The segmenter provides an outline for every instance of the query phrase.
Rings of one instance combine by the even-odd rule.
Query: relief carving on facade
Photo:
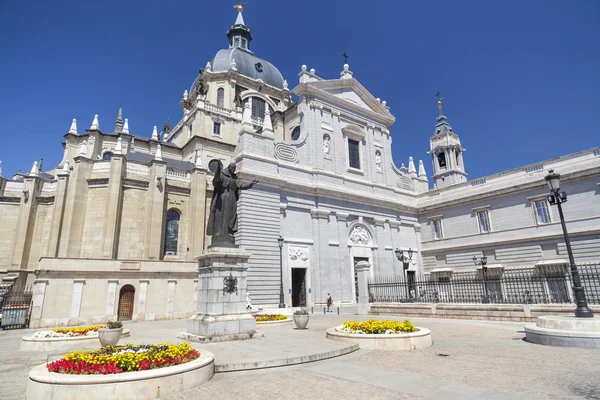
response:
[[[354,227],[349,236],[350,240],[354,243],[357,244],[361,243],[366,245],[370,243],[370,235],[369,233],[364,226],[359,225],[355,227]]]
[[[289,256],[290,260],[296,261],[297,260],[307,261],[309,258],[308,248],[293,247],[289,247]]]

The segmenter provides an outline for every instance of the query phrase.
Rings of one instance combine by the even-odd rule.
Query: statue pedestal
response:
[[[189,319],[187,332],[179,335],[178,337],[187,340],[199,342],[212,342],[245,339],[265,336],[256,332],[256,323],[254,318],[246,309],[247,272],[249,255],[237,246],[210,246],[198,259],[198,267],[197,308],[194,315]]]

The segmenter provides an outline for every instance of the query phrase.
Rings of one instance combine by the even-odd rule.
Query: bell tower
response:
[[[435,188],[439,189],[467,181],[467,174],[464,167],[463,154],[465,150],[461,145],[458,135],[454,133],[443,112],[441,93],[438,91],[438,114],[434,134],[430,139],[430,150],[428,153],[431,155],[433,164],[433,179]]]

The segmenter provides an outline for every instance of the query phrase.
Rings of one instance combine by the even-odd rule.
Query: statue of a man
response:
[[[224,238],[234,244],[234,233],[238,230],[237,221],[237,203],[241,190],[246,190],[251,188],[259,180],[254,180],[250,183],[242,183],[237,177],[235,173],[236,167],[235,163],[230,163],[226,170],[222,170],[220,161],[214,173],[213,184],[214,189],[212,199],[209,218],[207,228],[207,235],[213,236],[213,243],[216,237]]]

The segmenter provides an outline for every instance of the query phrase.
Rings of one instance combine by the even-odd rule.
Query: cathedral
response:
[[[432,274],[449,279],[456,270],[475,269],[471,258],[486,256],[495,275],[512,266],[539,268],[568,263],[558,212],[548,203],[545,176],[550,168],[561,174],[562,189],[570,195],[565,212],[576,262],[600,261],[600,146],[470,181],[459,135],[451,126],[439,100],[432,121],[429,152],[431,164],[411,158],[399,167],[393,160],[391,146],[395,119],[386,103],[370,94],[346,64],[327,78],[302,65],[297,84],[290,86],[276,67],[251,51],[252,36],[239,5],[237,18],[227,33],[227,46],[210,59],[182,95],[182,119],[173,127],[155,128],[150,137],[131,132],[120,108],[114,126],[94,115],[87,130],[75,119],[64,136],[62,161],[52,170],[43,171],[36,161],[29,172],[0,177],[0,275],[4,289],[33,287],[30,327],[78,325],[117,319],[134,321],[189,318],[197,307],[197,259],[210,243],[206,228],[212,194],[212,178],[217,164],[236,163],[240,179],[259,183],[243,192],[238,202],[238,230],[235,241],[249,253],[248,290],[253,306],[277,306],[282,281],[285,306],[322,305],[330,292],[337,306],[357,304],[356,263],[368,261],[370,277],[404,275],[403,266],[394,253],[398,249],[411,254],[406,280]]]

